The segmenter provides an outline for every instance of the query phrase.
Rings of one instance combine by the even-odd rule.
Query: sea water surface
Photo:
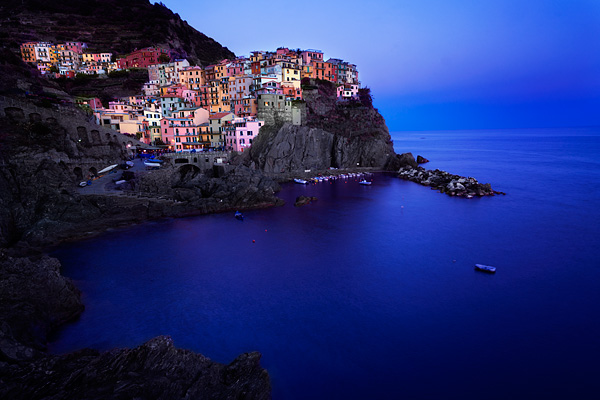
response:
[[[59,248],[54,254],[63,262],[64,271],[82,291],[86,309],[78,321],[61,329],[50,348],[58,354],[89,346],[103,351],[115,347],[134,347],[157,335],[170,334],[177,346],[197,351],[220,363],[229,363],[240,353],[257,350],[263,354],[261,363],[270,373],[274,399],[597,399],[600,388],[600,129],[596,128],[433,132],[397,132],[392,135],[397,152],[411,151],[432,160],[426,168],[438,168],[487,182],[508,195],[473,199],[454,198],[387,175],[374,175],[372,186],[361,186],[353,180],[308,185],[285,184],[280,194],[288,203],[278,208],[245,212],[245,221],[234,220],[233,213],[151,222]],[[301,208],[292,207],[296,195],[318,196],[318,201]],[[491,275],[473,271],[474,263],[495,265],[498,273]]]

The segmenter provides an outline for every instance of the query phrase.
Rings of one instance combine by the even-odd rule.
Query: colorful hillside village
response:
[[[336,84],[338,101],[347,101],[358,97],[359,84],[357,66],[334,57],[325,61],[323,52],[316,50],[294,50],[279,48],[275,51],[253,51],[249,57],[240,57],[204,67],[191,65],[186,59],[175,59],[170,51],[156,47],[145,48],[114,60],[112,53],[86,53],[86,43],[72,42],[55,45],[43,42],[21,44],[22,60],[35,64],[41,73],[50,77],[74,77],[78,74],[92,74],[101,75],[132,68],[145,68],[148,72],[148,80],[141,95],[110,101],[107,108],[97,98],[86,100],[98,124],[110,127],[122,133],[136,136],[144,143],[173,151],[186,151],[214,149],[242,152],[249,147],[263,125],[278,119],[298,125],[302,123],[302,80],[306,78],[325,80]]]

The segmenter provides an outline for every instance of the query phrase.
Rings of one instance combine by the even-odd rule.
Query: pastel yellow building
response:
[[[205,83],[205,73],[203,68],[198,66],[191,66],[183,69],[178,72],[179,83],[185,86],[189,89],[195,90],[199,90]]]

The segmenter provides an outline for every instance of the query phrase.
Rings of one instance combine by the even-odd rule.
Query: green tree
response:
[[[158,61],[161,63],[166,63],[170,62],[170,58],[169,56],[165,54],[161,54],[158,58]]]

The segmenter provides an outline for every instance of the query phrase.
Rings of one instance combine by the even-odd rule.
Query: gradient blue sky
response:
[[[581,126],[600,125],[600,0],[462,0],[326,1],[304,0],[299,2],[247,1],[211,1],[163,0],[164,4],[198,30],[213,38],[239,55],[247,55],[254,50],[273,50],[279,47],[321,49],[327,57],[339,58],[358,64],[361,85],[371,87],[375,103],[387,121],[390,130],[417,130]]]

